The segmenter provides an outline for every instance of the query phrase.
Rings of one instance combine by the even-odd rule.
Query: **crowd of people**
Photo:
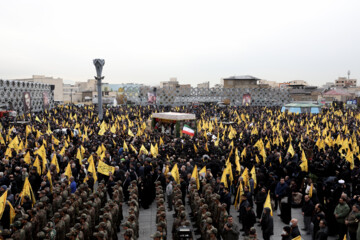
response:
[[[281,112],[279,108],[253,107],[220,107],[203,105],[195,108],[188,107],[123,106],[105,109],[103,120],[99,120],[94,107],[59,106],[48,111],[22,115],[13,123],[1,117],[0,156],[0,193],[1,235],[4,239],[102,239],[137,239],[139,235],[139,216],[142,208],[147,210],[155,199],[157,209],[156,228],[152,237],[156,239],[179,239],[179,228],[186,227],[193,229],[193,237],[200,235],[202,239],[270,239],[274,232],[273,213],[279,208],[281,219],[286,225],[280,238],[289,240],[305,234],[316,240],[334,236],[342,240],[346,234],[351,240],[360,238],[358,223],[360,218],[359,137],[360,112],[356,110],[336,109],[331,107],[318,114],[296,114]],[[153,112],[173,111],[196,114],[197,119],[195,136],[184,134],[176,138],[173,133],[151,128],[148,123]],[[172,231],[168,233],[166,214],[174,210]],[[291,208],[299,208],[304,219],[291,218]],[[298,221],[303,221],[304,229],[298,230]],[[231,214],[229,209],[236,207],[237,215]],[[128,205],[128,213],[123,213],[123,204]],[[261,228],[261,234],[253,227],[258,223]],[[234,218],[239,218],[242,228],[235,223]]]

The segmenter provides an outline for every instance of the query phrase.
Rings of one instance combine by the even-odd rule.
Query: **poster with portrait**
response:
[[[155,93],[149,92],[148,93],[148,104],[156,104],[156,97]]]
[[[50,104],[49,100],[49,96],[47,92],[43,92],[43,106],[44,110],[49,110],[49,106]]]
[[[243,94],[243,98],[242,103],[243,106],[250,106],[251,104],[251,96],[248,92],[247,94]]]
[[[23,95],[24,105],[23,103],[24,107],[24,113],[30,113],[31,111],[31,97],[30,92],[24,92]]]

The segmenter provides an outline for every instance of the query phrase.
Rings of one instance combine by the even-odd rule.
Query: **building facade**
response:
[[[167,81],[160,82],[160,88],[175,88],[179,86],[179,81],[178,83],[177,78],[171,78],[169,79],[171,80]]]
[[[357,79],[351,79],[344,77],[340,77],[336,80],[335,81],[335,86],[338,87],[356,87],[357,83]]]
[[[61,78],[47,77],[43,75],[33,75],[32,78],[20,79],[12,79],[15,81],[34,82],[46,84],[55,86],[54,87],[54,101],[57,102],[63,102],[63,79]]]
[[[248,75],[243,75],[245,76],[230,76],[232,77],[222,79],[222,84],[224,88],[255,88],[259,87],[258,85],[258,81],[261,79]]]
[[[208,82],[210,81],[198,84],[197,85],[198,88],[210,88],[210,82]]]

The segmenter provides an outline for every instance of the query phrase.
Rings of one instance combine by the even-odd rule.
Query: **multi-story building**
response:
[[[72,103],[81,102],[82,95],[80,91],[79,93],[79,89],[78,86],[70,84],[63,84],[63,99],[64,103]]]
[[[57,102],[63,102],[63,79],[61,78],[47,77],[43,75],[33,75],[32,78],[20,79],[14,79],[12,80],[18,81],[37,82],[52,85],[54,86],[54,101]]]
[[[275,81],[262,80],[264,79],[260,80],[259,80],[258,84],[261,85],[265,85],[263,86],[267,85],[271,87],[272,88],[279,88],[279,83],[278,83]]]
[[[210,82],[208,82],[210,81],[198,84],[197,85],[198,88],[210,88]]]
[[[351,79],[344,77],[340,77],[336,80],[335,81],[335,86],[338,87],[356,87],[357,81],[357,79]]]
[[[222,79],[222,84],[224,87],[225,88],[254,88],[259,87],[258,85],[258,81],[261,79],[248,75],[244,75],[242,76],[230,76],[232,77]]]
[[[308,86],[308,83],[306,81],[302,80],[291,80],[293,81],[289,81],[289,85],[292,86],[299,85],[304,86]]]
[[[160,88],[175,88],[179,86],[179,81],[178,83],[177,78],[171,78],[169,79],[171,80],[167,81],[160,82]]]
[[[89,79],[89,80],[86,81],[88,82],[75,82],[75,86],[79,89],[80,92],[89,91],[97,91],[97,80],[93,79]]]

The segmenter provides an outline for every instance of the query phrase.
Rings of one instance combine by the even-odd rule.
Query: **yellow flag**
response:
[[[194,150],[196,154],[198,151],[198,150],[195,144],[194,145]]]
[[[69,162],[65,170],[65,173],[64,173],[68,178],[69,180],[72,175],[71,167],[70,162]]]
[[[59,165],[57,159],[55,151],[52,158],[51,164],[54,164],[56,167],[57,174],[58,173],[60,172]]]
[[[39,175],[40,177],[41,175],[41,169],[40,162],[38,157],[37,155],[33,165],[34,166],[37,168],[37,172]]]
[[[240,159],[238,154],[238,150],[236,147],[235,154],[235,158],[236,170],[240,173],[241,172]]]
[[[59,154],[62,156],[64,156],[66,148],[65,150],[65,146],[64,145]]]
[[[125,139],[123,145],[123,150],[127,152],[129,152],[129,149],[125,141]]]
[[[50,183],[50,190],[52,193],[53,189],[52,178],[50,171],[49,172],[48,170],[46,175]]]
[[[236,195],[235,200],[234,206],[237,211],[239,203],[239,199],[244,193],[242,183],[240,182]],[[241,203],[243,201],[240,201],[240,205]]]
[[[110,166],[105,163],[101,161],[99,161],[97,169],[97,173],[98,172],[104,175],[108,176],[110,175],[109,172],[112,172],[113,175],[115,171],[115,168],[111,166]]]
[[[205,148],[204,147],[205,151],[209,152],[208,145],[206,141]]]
[[[22,205],[25,196],[27,196],[32,200],[33,204],[34,205],[36,201],[32,188],[29,182],[28,177],[26,177],[23,187],[22,191],[19,196],[21,199],[21,203]]]
[[[17,136],[15,136],[15,138],[9,143],[8,147],[13,149],[17,150],[19,142],[19,140]]]
[[[46,162],[46,152],[44,144],[39,148],[39,149],[34,152],[34,154],[36,154],[40,156],[43,160],[43,161],[45,160]]]
[[[130,145],[131,150],[137,154],[137,151],[135,147],[131,144]]]
[[[128,135],[132,137],[134,137],[134,135],[130,129],[129,127],[128,131]]]
[[[100,156],[101,156],[102,152],[103,152],[101,146],[99,146],[96,152],[97,155]]]
[[[309,197],[311,198],[313,194],[313,184],[312,182],[309,190]]]
[[[42,161],[42,174],[44,174],[47,168],[47,159],[43,160]]]
[[[162,137],[160,137],[159,146],[165,145],[164,144]]]
[[[35,121],[39,121],[37,122],[42,123],[42,121],[37,117],[39,116],[36,116]]]
[[[178,168],[177,164],[175,164],[172,169],[171,172],[171,174],[176,182],[179,184],[180,184],[180,177]]]
[[[298,236],[294,238],[291,239],[293,240],[301,240],[301,235]],[[347,239],[345,237],[345,240]],[[345,236],[346,237],[346,234]]]
[[[200,183],[197,169],[197,165],[196,164],[193,170],[191,178],[194,178],[196,182],[197,188],[199,191],[200,187]]]
[[[270,210],[270,215],[273,216],[273,213],[271,205],[270,192],[269,190],[268,193],[266,200],[264,204],[264,208],[269,208]]]
[[[97,180],[97,176],[94,162],[92,156],[88,159],[89,164],[88,171],[89,172],[91,172],[93,177],[95,183]]]
[[[82,164],[82,158],[83,160],[80,148],[78,148],[76,157],[79,161],[80,167]]]
[[[349,147],[346,155],[346,159],[350,164],[350,169],[353,170],[354,168],[354,161],[353,154],[350,150],[350,149]]]
[[[105,127],[103,127],[99,130],[98,135],[103,136],[106,131]]]
[[[241,157],[242,159],[246,158],[246,146],[241,153]]]
[[[0,198],[0,219],[1,219],[5,209],[7,196],[8,192],[7,189]]]
[[[287,152],[290,153],[291,157],[293,157],[295,153],[291,143],[290,144]]]
[[[228,163],[222,174],[221,181],[222,182],[223,182],[225,187],[228,188],[229,186],[228,187],[227,175],[229,175],[230,186],[231,184],[232,186],[233,177],[232,170],[232,166],[230,162],[228,162]]]
[[[155,147],[151,144],[151,146],[150,151],[153,157],[156,158],[157,156],[157,151]]]
[[[112,125],[111,130],[110,128],[110,133],[111,131],[114,135],[116,133],[116,129],[115,125]]]
[[[148,150],[143,146],[145,145],[142,145],[139,152],[140,152],[140,155],[142,153],[146,155],[148,155]]]
[[[30,165],[31,163],[30,151],[29,153],[28,151],[24,157],[24,162]]]
[[[11,203],[7,200],[6,203],[9,205],[10,209],[10,224],[13,224],[15,217],[16,214],[14,209]]]
[[[255,166],[253,166],[250,172],[254,181],[254,189],[256,189],[257,184],[257,180],[256,175]]]
[[[201,176],[205,177],[206,171],[206,166],[205,166],[199,171],[199,175],[203,175]]]
[[[302,155],[301,159],[302,163],[300,164],[301,170],[301,171],[308,172],[308,162],[306,157],[304,151],[302,151]]]

